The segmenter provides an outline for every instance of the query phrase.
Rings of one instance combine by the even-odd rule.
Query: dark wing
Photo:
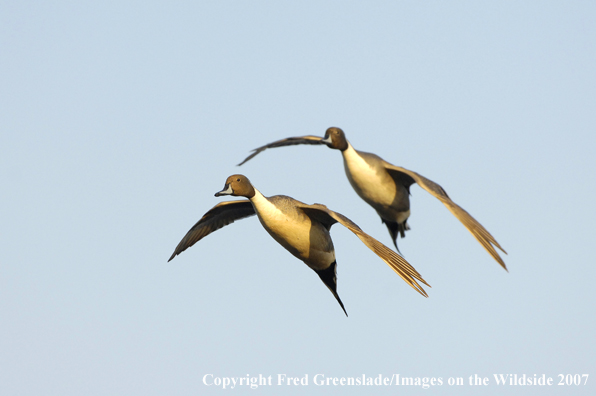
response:
[[[309,135],[309,136],[296,137],[292,137],[276,141],[252,150],[254,152],[247,157],[247,158],[237,165],[238,166],[242,165],[248,161],[261,152],[269,148],[273,148],[287,146],[305,144],[311,145],[315,145],[324,144],[322,141],[323,138]]]
[[[191,228],[180,242],[172,255],[168,261],[170,261],[176,256],[209,234],[227,225],[232,223],[236,220],[242,219],[256,214],[254,208],[249,200],[242,200],[238,201],[227,201],[219,203],[210,210]]]
[[[319,204],[301,206],[301,209],[310,217],[319,221],[328,228],[336,223],[340,223],[351,231],[368,247],[384,261],[407,283],[425,297],[429,297],[424,290],[416,281],[416,279],[430,287],[430,286],[412,266],[401,256],[377,240],[361,230],[361,228],[346,217],[329,209],[326,206]]]
[[[494,246],[500,249],[503,253],[507,254],[490,233],[476,220],[465,210],[451,200],[443,188],[439,185],[415,172],[391,164],[384,161],[384,165],[391,176],[398,182],[402,181],[408,188],[411,184],[415,183],[440,200],[451,212],[472,234],[497,262],[507,271],[506,265],[495,249]]]

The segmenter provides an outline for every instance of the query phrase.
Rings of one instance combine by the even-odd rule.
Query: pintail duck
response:
[[[242,175],[233,175],[227,178],[224,188],[214,196],[229,195],[247,197],[247,200],[221,202],[208,211],[188,232],[183,238],[168,261],[211,233],[233,222],[256,214],[266,231],[288,251],[316,272],[335,297],[346,315],[347,313],[337,292],[336,259],[332,240],[329,232],[332,225],[338,223],[349,229],[368,247],[384,261],[407,283],[426,298],[427,294],[417,282],[417,280],[430,287],[415,269],[402,257],[363,231],[348,218],[320,204],[309,205],[284,195],[265,197],[252,185],[248,178]]]
[[[506,254],[504,250],[487,230],[466,211],[450,199],[445,190],[438,184],[413,171],[391,164],[374,154],[355,150],[346,138],[345,134],[341,128],[332,127],[327,129],[324,137],[312,136],[292,137],[276,141],[253,150],[253,153],[238,165],[240,166],[264,150],[271,148],[302,144],[315,145],[326,144],[329,148],[340,150],[343,156],[345,172],[351,185],[359,196],[375,209],[387,227],[396,248],[398,235],[405,238],[405,231],[410,229],[407,223],[410,214],[410,186],[415,183],[440,200],[456,218],[460,220],[463,224],[496,261],[507,271],[506,265],[495,249],[496,247]]]

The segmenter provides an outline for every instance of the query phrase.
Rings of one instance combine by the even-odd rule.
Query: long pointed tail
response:
[[[323,282],[329,289],[335,297],[346,315],[348,315],[343,303],[340,298],[337,292],[337,280],[336,267],[337,265],[335,260],[327,269],[321,270],[315,270],[315,271]]]

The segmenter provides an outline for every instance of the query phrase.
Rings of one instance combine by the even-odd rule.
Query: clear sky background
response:
[[[4,395],[107,395],[288,394],[495,394],[494,374],[545,375],[559,381],[558,374],[590,374],[587,386],[515,387],[513,394],[596,394],[595,246],[596,146],[596,3],[588,1],[494,2],[187,1],[15,2],[0,2],[0,393]],[[265,195],[285,194],[307,203],[322,203],[352,219],[367,232],[391,247],[391,239],[376,213],[353,192],[345,176],[340,153],[323,147],[299,146],[268,150],[240,168],[236,166],[253,148],[284,137],[322,134],[330,126],[342,127],[355,149],[376,153],[393,164],[412,169],[442,185],[453,199],[483,224],[507,251],[505,272],[441,203],[417,186],[412,187],[411,231],[400,242],[401,252],[432,286],[427,300],[411,289],[355,236],[339,224],[332,228],[338,263],[339,291],[350,317],[346,316],[316,274],[278,245],[252,216],[215,232],[169,263],[167,259],[190,227],[222,198],[213,197],[230,174],[241,172]],[[317,373],[332,377],[372,376],[441,377],[445,384],[424,390],[419,387],[317,387],[311,382]],[[227,390],[202,384],[204,374],[224,377],[309,375],[310,386]],[[466,381],[471,374],[491,378],[489,387],[470,387]],[[463,377],[467,384],[454,389],[446,384],[448,377]]]

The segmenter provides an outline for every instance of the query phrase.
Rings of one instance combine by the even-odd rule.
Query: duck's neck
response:
[[[344,156],[347,154],[354,153],[356,153],[356,151],[350,143],[349,141],[346,141],[347,145],[347,148],[341,151]]]
[[[260,191],[253,187],[254,189],[254,194],[251,198],[250,196],[249,199],[255,207],[264,207],[262,206],[270,203],[267,199]]]
[[[349,142],[348,143],[348,147],[344,150],[342,151],[342,155],[345,162],[348,163],[353,163],[362,161],[362,159],[358,152],[353,148]]]

